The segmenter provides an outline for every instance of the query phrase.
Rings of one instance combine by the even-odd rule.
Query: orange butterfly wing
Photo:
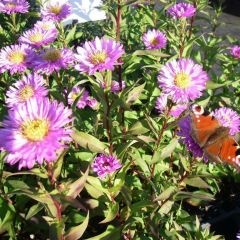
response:
[[[228,136],[224,138],[219,138],[216,142],[207,146],[203,148],[204,152],[209,159],[212,160],[217,161],[221,161],[232,165],[240,170],[240,150],[238,145],[232,136]]]
[[[209,138],[216,130],[216,129],[220,127],[219,123],[218,122],[215,118],[210,115],[196,115],[192,114],[191,117],[192,122],[191,127],[191,135],[196,142],[202,147],[205,145]]]
[[[219,161],[227,163],[232,165],[240,171],[240,147],[236,142],[234,138],[229,135],[229,129],[220,125],[218,121],[210,114],[204,111],[202,107],[197,105],[193,105],[191,115],[190,113],[191,119],[191,135],[196,142],[198,143],[203,150],[206,157],[210,160],[219,162]]]

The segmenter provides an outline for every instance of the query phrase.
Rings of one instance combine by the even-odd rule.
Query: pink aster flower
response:
[[[214,111],[214,117],[219,121],[221,125],[230,129],[229,133],[230,135],[234,135],[240,131],[240,117],[237,112],[236,112],[229,108],[225,107],[222,107]]]
[[[165,94],[169,95],[173,102],[178,103],[186,103],[191,100],[194,100],[198,98],[202,95],[202,91],[206,88],[206,83],[208,79],[207,73],[203,70],[201,66],[195,63],[190,59],[181,59],[179,60],[173,60],[169,62],[164,65],[159,73],[158,77],[158,81],[159,85],[162,89]]]
[[[195,142],[191,136],[191,121],[190,116],[186,116],[188,117],[182,118],[178,121],[178,125],[180,129],[177,133],[178,136],[180,136],[180,142],[181,142],[186,145],[187,149],[192,153],[194,157],[199,157],[199,158],[203,157],[203,152],[199,145]]]
[[[58,35],[58,31],[53,21],[49,21],[43,20],[42,21],[38,21],[34,24],[34,28],[38,28],[43,30],[45,31],[49,31],[53,33],[53,34],[57,36]]]
[[[9,110],[8,114],[8,118],[4,120],[0,129],[0,147],[3,147],[8,153],[5,161],[12,165],[18,163],[18,168],[26,167],[30,169],[33,167],[36,162],[40,165],[45,161],[50,162],[57,160],[57,151],[58,151],[66,147],[65,143],[72,141],[70,135],[72,132],[68,124],[72,121],[72,112],[61,103],[55,101],[51,102],[46,98],[42,99],[31,99],[24,104],[17,105],[13,110]]]
[[[29,3],[25,0],[2,0],[0,3],[0,12],[3,13],[9,14],[18,13],[27,13],[29,8]]]
[[[167,43],[167,39],[165,34],[164,33],[159,31],[160,30],[152,29],[154,30],[149,30],[145,33],[144,33],[142,38],[145,45],[147,49],[158,49],[165,48]]]
[[[170,15],[175,18],[189,18],[194,16],[196,12],[196,8],[191,4],[182,2],[180,3],[178,3],[172,6],[167,10]]]
[[[30,63],[29,60],[34,51],[33,52],[32,48],[27,45],[23,44],[18,44],[20,45],[15,45],[7,46],[1,49],[0,54],[0,73],[2,73],[9,70],[10,74],[25,72],[28,67],[30,67]]]
[[[53,73],[54,71],[58,72],[61,69],[66,69],[68,68],[70,64],[72,64],[74,60],[74,56],[72,51],[71,50],[66,48],[62,49],[49,48],[41,51],[39,55],[33,55],[32,58],[32,64],[34,68],[34,70],[39,71],[42,73],[45,73],[49,75]]]
[[[155,108],[159,111],[157,112],[162,113],[166,110],[167,106],[168,96],[164,94],[162,94],[162,95],[158,97],[156,101],[156,105]]]
[[[114,172],[118,169],[122,167],[122,166],[119,162],[117,158],[113,156],[109,156],[102,154],[101,154],[94,159],[94,163],[92,165],[93,171],[97,173],[98,176],[102,179],[107,175]]]
[[[117,61],[122,55],[124,52],[123,46],[119,43],[111,39],[100,38],[96,37],[94,41],[88,41],[84,43],[83,47],[78,47],[77,50],[78,54],[75,55],[76,59],[79,63],[75,67],[77,71],[89,73],[89,75],[93,75],[96,71],[114,70],[114,65],[119,64]]]
[[[89,96],[89,92],[83,88],[77,87],[79,86],[74,86],[68,96],[68,104],[72,105],[79,96],[78,102],[77,100],[76,106],[80,109],[82,109],[88,106],[92,108],[96,107],[97,103],[96,99],[93,98]]]
[[[41,10],[41,14],[42,18],[46,20],[50,20],[59,22],[67,17],[71,12],[71,5],[69,4],[65,1],[61,0],[57,1],[51,1],[44,6]]]
[[[44,80],[42,76],[35,74],[28,74],[27,76],[23,76],[22,79],[13,84],[9,89],[6,94],[6,103],[9,108],[12,108],[17,105],[24,103],[30,99],[35,98],[39,99],[44,97],[48,95],[48,91],[44,85]]]
[[[184,104],[179,104],[177,105],[172,107],[169,113],[172,117],[177,118],[188,108],[188,106]]]
[[[121,88],[119,82],[117,81],[112,80],[111,82],[111,86],[110,91],[113,93],[119,93],[121,90]],[[100,84],[103,89],[107,89],[105,88],[107,87],[105,81],[104,83],[100,83]],[[122,81],[122,90],[126,87],[125,81]]]
[[[240,46],[236,45],[232,47],[231,50],[231,55],[236,58],[239,58],[240,60]]]
[[[57,33],[56,31],[46,30],[43,29],[38,27],[37,29],[35,26],[35,28],[25,31],[21,37],[19,38],[19,42],[22,43],[28,44],[31,46],[35,48],[39,48],[48,44],[54,42],[57,37]]]

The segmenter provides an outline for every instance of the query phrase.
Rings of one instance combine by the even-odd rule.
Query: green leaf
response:
[[[174,186],[171,186],[169,187],[165,190],[157,197],[153,200],[155,201],[160,201],[168,199],[175,193],[179,190]]]
[[[78,131],[73,131],[75,132],[71,135],[74,141],[76,142],[82,147],[91,151],[91,152],[102,153],[106,153],[107,149],[108,149],[106,145],[102,142],[98,140],[98,139],[87,133]]]
[[[41,178],[47,179],[48,178],[48,174],[46,170],[45,169],[35,168],[33,169],[32,169],[28,171],[16,172],[17,173],[8,172],[4,171],[3,173],[3,177],[6,178],[13,176],[22,175],[35,175]]]
[[[165,57],[170,57],[170,55],[162,53],[160,50],[137,50],[131,55],[140,56],[145,56],[143,55],[147,56],[151,55],[149,56]]]
[[[147,127],[146,129],[147,123],[143,121],[138,121],[129,129],[128,133],[134,135],[140,135],[150,131]]]
[[[198,177],[189,177],[185,179],[184,178],[184,183],[185,183],[190,186],[201,188],[209,189],[210,187],[202,178]]]
[[[144,89],[145,85],[145,83],[143,84],[138,86],[134,88],[128,93],[128,97],[127,98],[126,103],[128,106],[132,105],[135,101],[139,99],[140,96]]]
[[[167,214],[171,211],[173,204],[174,206],[174,201],[171,201],[169,200],[167,201],[163,204],[159,210],[159,213],[162,214],[166,215]]]
[[[113,220],[114,220],[118,213],[119,209],[119,205],[116,201],[115,203],[111,203],[109,204],[107,213],[105,219],[100,222],[101,224],[111,222]]]
[[[170,156],[171,156],[171,155],[175,149],[178,144],[178,140],[175,138],[170,141],[170,142],[166,147],[161,150],[161,154],[160,152],[155,152],[154,156],[153,157],[152,163],[157,163],[161,161]]]
[[[207,81],[207,89],[214,89],[226,86],[232,85],[232,84],[240,81],[240,80],[234,82],[232,81],[227,81],[223,83],[216,83],[212,81]]]
[[[80,193],[84,187],[85,184],[88,176],[89,170],[89,168],[88,168],[82,177],[77,180],[69,185],[67,185],[68,191],[66,195],[72,197],[72,198],[76,198]]]
[[[33,205],[29,210],[25,218],[27,220],[29,220],[30,219],[43,209],[43,205],[38,203],[38,204]]]
[[[106,231],[105,231],[101,234],[94,237],[92,237],[84,240],[113,240],[113,239],[115,240],[120,239],[121,228],[117,228],[111,225],[108,225]]]
[[[78,226],[73,227],[70,229],[68,231],[65,236],[65,240],[76,240],[80,239],[86,230],[88,225],[89,219],[89,212],[88,212],[86,217],[82,224],[81,224]]]
[[[62,169],[63,162],[65,155],[67,152],[67,150],[64,150],[59,156],[56,162],[54,162],[53,169],[53,175],[54,179],[57,179],[61,173],[61,169]]]
[[[74,38],[76,31],[77,25],[74,25],[74,26],[69,32],[67,35],[65,40],[67,44],[74,39]]]

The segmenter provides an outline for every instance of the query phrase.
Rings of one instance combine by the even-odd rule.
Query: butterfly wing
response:
[[[190,113],[191,119],[191,135],[194,140],[198,143],[200,147],[203,147],[207,142],[210,136],[214,134],[214,133],[220,126],[217,120],[209,113],[205,111],[202,107],[198,105],[194,105],[192,108],[192,112]]]
[[[240,170],[240,149],[234,138],[230,136],[228,136],[224,138],[220,138],[212,144],[209,144],[202,149],[209,160],[217,161],[219,162],[220,161],[224,163],[227,163],[235,167],[239,170]]]

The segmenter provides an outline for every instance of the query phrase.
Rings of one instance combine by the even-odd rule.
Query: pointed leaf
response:
[[[76,198],[80,193],[84,187],[85,184],[88,176],[89,170],[89,168],[88,168],[82,177],[77,180],[68,186],[66,187],[69,189],[67,193],[67,196],[69,196],[73,198]]]
[[[65,240],[77,240],[81,238],[87,228],[89,220],[89,211],[85,219],[82,224],[78,225],[80,226],[73,227],[67,232],[65,236]]]
[[[72,135],[73,140],[77,142],[80,146],[87,149],[91,151],[91,152],[104,153],[107,151],[107,147],[104,143],[100,141],[96,138],[92,136],[87,133],[78,131],[75,131]]]
[[[108,205],[108,211],[106,216],[105,219],[100,222],[101,224],[111,222],[113,220],[114,220],[118,213],[119,209],[119,205],[116,201],[115,203],[111,203],[109,207]]]

